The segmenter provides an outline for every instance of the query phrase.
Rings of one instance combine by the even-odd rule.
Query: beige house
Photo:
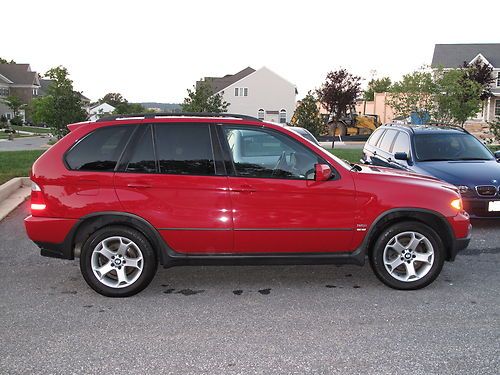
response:
[[[387,102],[387,100],[389,93],[375,93],[373,101],[358,100],[356,103],[356,110],[357,114],[364,115],[377,115],[381,124],[391,123],[394,120],[395,116],[394,110],[392,108]]]

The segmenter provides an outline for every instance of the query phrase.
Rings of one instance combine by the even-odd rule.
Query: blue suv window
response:
[[[391,151],[391,147],[394,140],[398,132],[395,130],[390,129],[385,132],[385,133],[380,143],[379,148],[384,151],[389,152]]]

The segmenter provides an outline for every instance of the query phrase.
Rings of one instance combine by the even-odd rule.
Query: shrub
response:
[[[10,120],[10,124],[13,125],[18,126],[22,126],[23,124],[23,119],[21,117],[17,116],[15,117]]]

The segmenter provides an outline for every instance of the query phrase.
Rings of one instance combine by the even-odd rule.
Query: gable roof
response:
[[[11,81],[13,85],[32,85],[39,86],[38,76],[36,72],[31,71],[29,64],[0,64],[0,74]]]
[[[232,75],[228,74],[223,77],[205,77],[204,80],[196,82],[196,87],[197,89],[202,82],[207,82],[210,86],[214,94],[220,91],[256,71],[252,67],[248,67]]]
[[[469,63],[480,54],[495,68],[500,68],[500,43],[492,43],[490,44],[436,44],[435,47],[431,66],[434,67],[442,66],[445,68],[455,68],[460,66],[465,62]]]

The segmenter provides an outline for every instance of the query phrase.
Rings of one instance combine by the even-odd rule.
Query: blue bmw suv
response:
[[[472,217],[481,218],[500,218],[500,151],[493,153],[476,138],[465,130],[459,127],[435,125],[398,125],[393,124],[380,127],[371,135],[364,147],[363,151],[362,162],[374,165],[399,169],[421,174],[433,176],[457,186],[462,194],[465,209]]]

